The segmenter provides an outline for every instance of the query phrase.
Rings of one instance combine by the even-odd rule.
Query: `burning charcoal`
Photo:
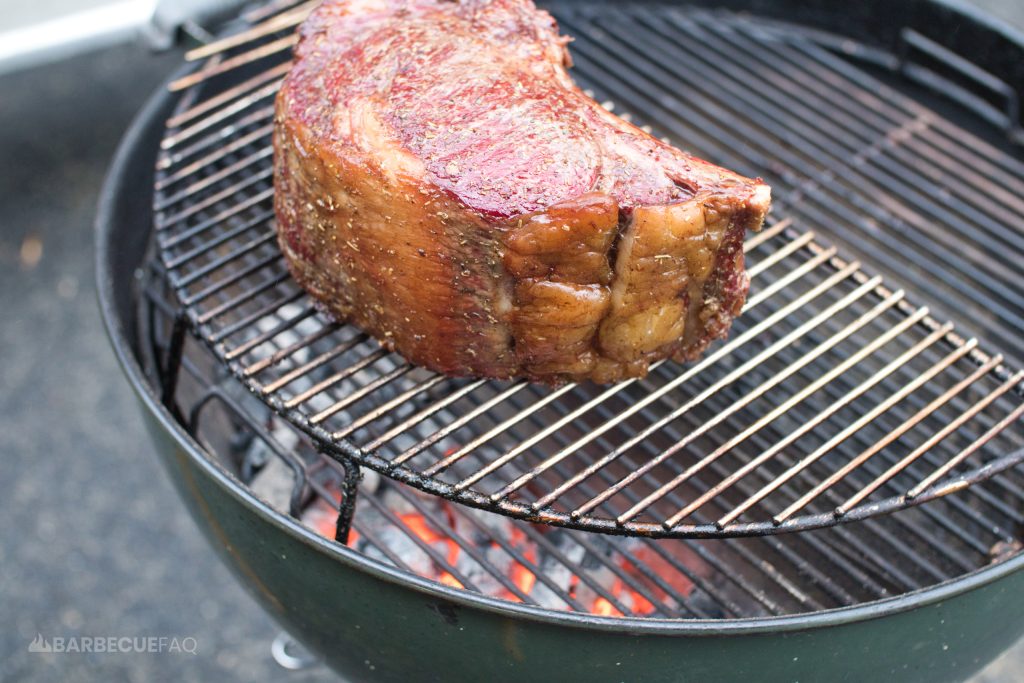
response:
[[[542,608],[564,610],[569,609],[570,605],[561,596],[546,585],[539,581],[530,594],[530,599]]]
[[[599,593],[589,584],[581,581],[577,587],[576,596],[578,601],[586,608],[595,613],[607,615],[617,614],[617,610]],[[604,593],[611,593],[617,577],[611,569],[604,565],[591,568],[585,572],[591,583],[604,589]]]
[[[338,512],[334,506],[323,499],[318,499],[303,512],[301,520],[305,525],[324,537],[330,539],[334,539],[336,532]]]
[[[458,557],[456,568],[467,580],[474,587],[481,593],[493,597],[501,597],[506,590],[493,573],[481,565],[466,552],[461,552]],[[498,572],[504,571],[503,567],[495,567]],[[493,561],[489,553],[488,560]]]
[[[507,576],[511,575],[513,567],[518,563],[510,552],[496,542],[490,542],[485,548],[484,553],[488,561],[494,568],[496,572],[502,575]]]
[[[421,510],[433,515],[440,515],[445,501],[416,489],[393,482],[388,482],[378,494],[384,506],[400,516],[406,515],[419,514]],[[414,503],[414,498],[419,507]]]
[[[557,529],[548,533],[548,540],[552,542],[572,565],[581,565],[586,554],[586,549],[574,541],[570,533]],[[568,590],[571,583],[572,570],[551,554],[545,554],[541,562],[541,566],[549,577],[559,576],[565,580],[557,582]],[[565,576],[561,577],[562,572]]]
[[[573,587],[575,575],[573,569],[551,554],[544,554],[540,564],[541,573],[557,588],[558,593],[544,582],[538,581],[531,594],[531,598],[540,606],[553,609],[567,609],[569,606],[560,594],[568,594]],[[581,546],[570,541],[570,534],[559,530],[549,534],[571,565],[578,566],[585,554],[585,549]]]
[[[271,435],[284,452],[294,452],[298,447],[300,440],[300,436],[294,429],[287,427],[283,421],[279,419],[274,419],[271,424]]]
[[[421,576],[453,586],[463,586],[500,599],[519,600],[517,593],[506,588],[510,581],[531,603],[550,609],[569,609],[568,596],[573,595],[577,604],[596,614],[619,615],[610,595],[627,614],[646,615],[656,610],[652,600],[669,613],[680,607],[673,597],[650,585],[649,579],[638,576],[635,581],[647,588],[637,592],[619,574],[630,571],[629,557],[678,573],[665,560],[650,555],[651,549],[643,540],[592,538],[587,548],[578,542],[571,531],[544,527],[545,546],[538,546],[527,532],[528,525],[497,514],[451,504],[435,496],[381,478],[369,471],[360,491],[378,503],[363,503],[358,510],[354,535],[350,545],[372,558],[387,561],[389,556],[400,558],[402,566]],[[333,536],[336,511],[322,500],[305,519],[327,537]],[[708,616],[724,616],[713,600],[699,590],[692,597],[692,605]],[[689,595],[693,587],[684,577],[674,581],[671,576],[666,580],[683,596]],[[681,561],[693,559],[693,552],[682,546],[672,555]],[[387,510],[400,520],[400,529],[380,510]],[[420,547],[420,542],[429,544],[438,561]],[[557,553],[543,551],[548,543],[558,549]],[[472,554],[465,547],[469,543],[476,549]],[[387,554],[376,544],[386,547]]]
[[[454,534],[477,547],[484,548],[489,547],[494,540],[493,536],[486,528],[482,528],[473,523],[470,518],[465,509],[460,506],[456,506],[454,510]]]
[[[460,512],[465,515],[473,517],[474,520],[487,529],[490,534],[495,538],[508,538],[515,534],[517,522],[505,516],[469,507],[460,507]],[[466,526],[472,526],[471,522],[465,521]]]
[[[704,618],[715,619],[724,619],[728,616],[718,601],[707,593],[699,589],[695,589],[687,599],[687,605],[695,612]]]
[[[433,561],[426,552],[419,547],[406,531],[391,526],[378,535],[381,544],[386,546],[396,556],[402,560],[405,568],[420,576],[436,579],[438,574]],[[366,556],[391,564],[387,556],[376,547],[368,546],[366,550]]]
[[[364,467],[361,470],[361,480],[359,489],[360,495],[374,495],[380,487],[381,481],[381,475],[377,472]]]
[[[613,553],[612,547],[608,545],[597,546],[599,554],[596,554],[592,551],[587,551],[581,561],[581,565],[584,569],[591,570],[599,570],[605,567]]]
[[[456,541],[447,537],[437,538],[448,532],[444,531],[435,532],[432,528],[424,540],[428,540],[430,545],[439,557],[443,558],[447,563],[446,567],[444,563],[440,563],[439,569],[446,572],[449,566],[454,569],[458,570],[458,561],[465,554]]]
[[[414,514],[417,510],[407,499],[394,490],[394,486],[390,484],[384,488],[380,494],[380,498],[383,505],[388,509],[400,516],[408,514]]]
[[[286,348],[299,342],[303,337],[317,331],[322,324],[307,318],[277,335],[273,338],[273,344],[278,348]],[[269,333],[281,324],[281,320],[294,320],[303,314],[302,308],[296,304],[288,304],[281,307],[272,313],[256,321],[255,328],[261,333]],[[290,358],[296,365],[300,365],[308,361],[310,352],[308,346],[304,345]],[[268,349],[268,354],[273,352]]]
[[[293,489],[295,485],[295,479],[292,470],[281,458],[276,456],[263,441],[257,438],[253,440],[252,444],[245,457],[247,461],[263,463],[261,467],[254,468],[255,474],[249,485],[256,495],[278,511],[288,513]]]

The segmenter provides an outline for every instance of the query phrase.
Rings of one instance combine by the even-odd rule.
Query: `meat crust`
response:
[[[275,205],[281,247],[293,276],[333,315],[360,327],[414,363],[449,375],[503,378],[522,377],[551,383],[586,380],[608,382],[645,375],[651,363],[668,357],[689,361],[726,333],[743,306],[747,290],[742,244],[746,231],[760,228],[770,204],[769,187],[685,154],[609,113],[575,86],[568,73],[570,58],[552,17],[525,0],[328,0],[301,27],[295,63],[277,98],[275,125]]]

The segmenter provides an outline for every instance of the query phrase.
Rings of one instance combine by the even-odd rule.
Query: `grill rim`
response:
[[[139,113],[121,142],[101,192],[96,222],[96,283],[101,316],[117,360],[149,417],[170,436],[191,462],[220,487],[262,519],[348,567],[366,572],[382,581],[444,599],[462,606],[539,623],[610,632],[625,632],[656,636],[700,636],[770,634],[828,628],[889,616],[944,602],[991,584],[1024,569],[1024,553],[1003,561],[919,590],[856,605],[794,615],[716,620],[700,619],[654,619],[639,617],[610,617],[548,609],[505,601],[434,582],[376,561],[315,533],[258,498],[218,463],[210,458],[161,402],[138,361],[134,338],[125,324],[134,321],[138,293],[131,285],[132,275],[141,264],[149,232],[120,230],[136,237],[135,242],[113,239],[119,223],[147,218],[146,227],[152,229],[151,209],[148,196],[130,192],[130,188],[149,183],[157,148],[145,142],[158,139],[162,125],[161,112],[168,112],[176,100],[162,85]]]

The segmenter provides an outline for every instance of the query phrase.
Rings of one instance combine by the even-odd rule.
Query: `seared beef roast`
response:
[[[553,18],[526,0],[326,0],[303,25],[294,65],[278,96],[275,138],[275,197],[281,247],[294,276],[327,310],[369,332],[414,363],[451,375],[608,382],[643,375],[651,363],[663,358],[694,359],[714,339],[724,336],[743,304],[748,286],[742,248],[745,231],[760,228],[770,203],[769,187],[680,152],[609,113],[575,86],[567,71],[571,59]]]

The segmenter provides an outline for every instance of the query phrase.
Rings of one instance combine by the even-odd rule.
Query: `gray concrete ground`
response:
[[[0,309],[5,313],[0,332],[0,571],[0,681],[287,681],[294,683],[337,680],[322,668],[295,674],[276,667],[268,651],[276,628],[218,563],[193,527],[152,454],[135,405],[102,333],[93,293],[91,221],[103,172],[121,133],[147,94],[177,62],[178,55],[154,58],[131,46],[78,58],[69,63],[0,78]],[[126,655],[38,655],[26,651],[36,633],[195,637],[198,654]],[[1020,644],[987,669],[975,683],[1003,683],[1024,679],[1024,644]],[[978,1],[1024,25],[1024,6],[1020,2]]]
[[[5,311],[0,331],[0,565],[0,681],[335,681],[325,670],[299,674],[286,673],[272,661],[268,647],[277,629],[211,554],[175,495],[151,450],[134,401],[112,355],[100,323],[93,286],[92,224],[98,189],[117,142],[142,101],[180,60],[180,54],[155,59],[136,47],[124,47],[0,79],[0,310]],[[67,634],[195,637],[199,648],[197,655],[38,655],[26,651],[36,633],[52,636]]]

